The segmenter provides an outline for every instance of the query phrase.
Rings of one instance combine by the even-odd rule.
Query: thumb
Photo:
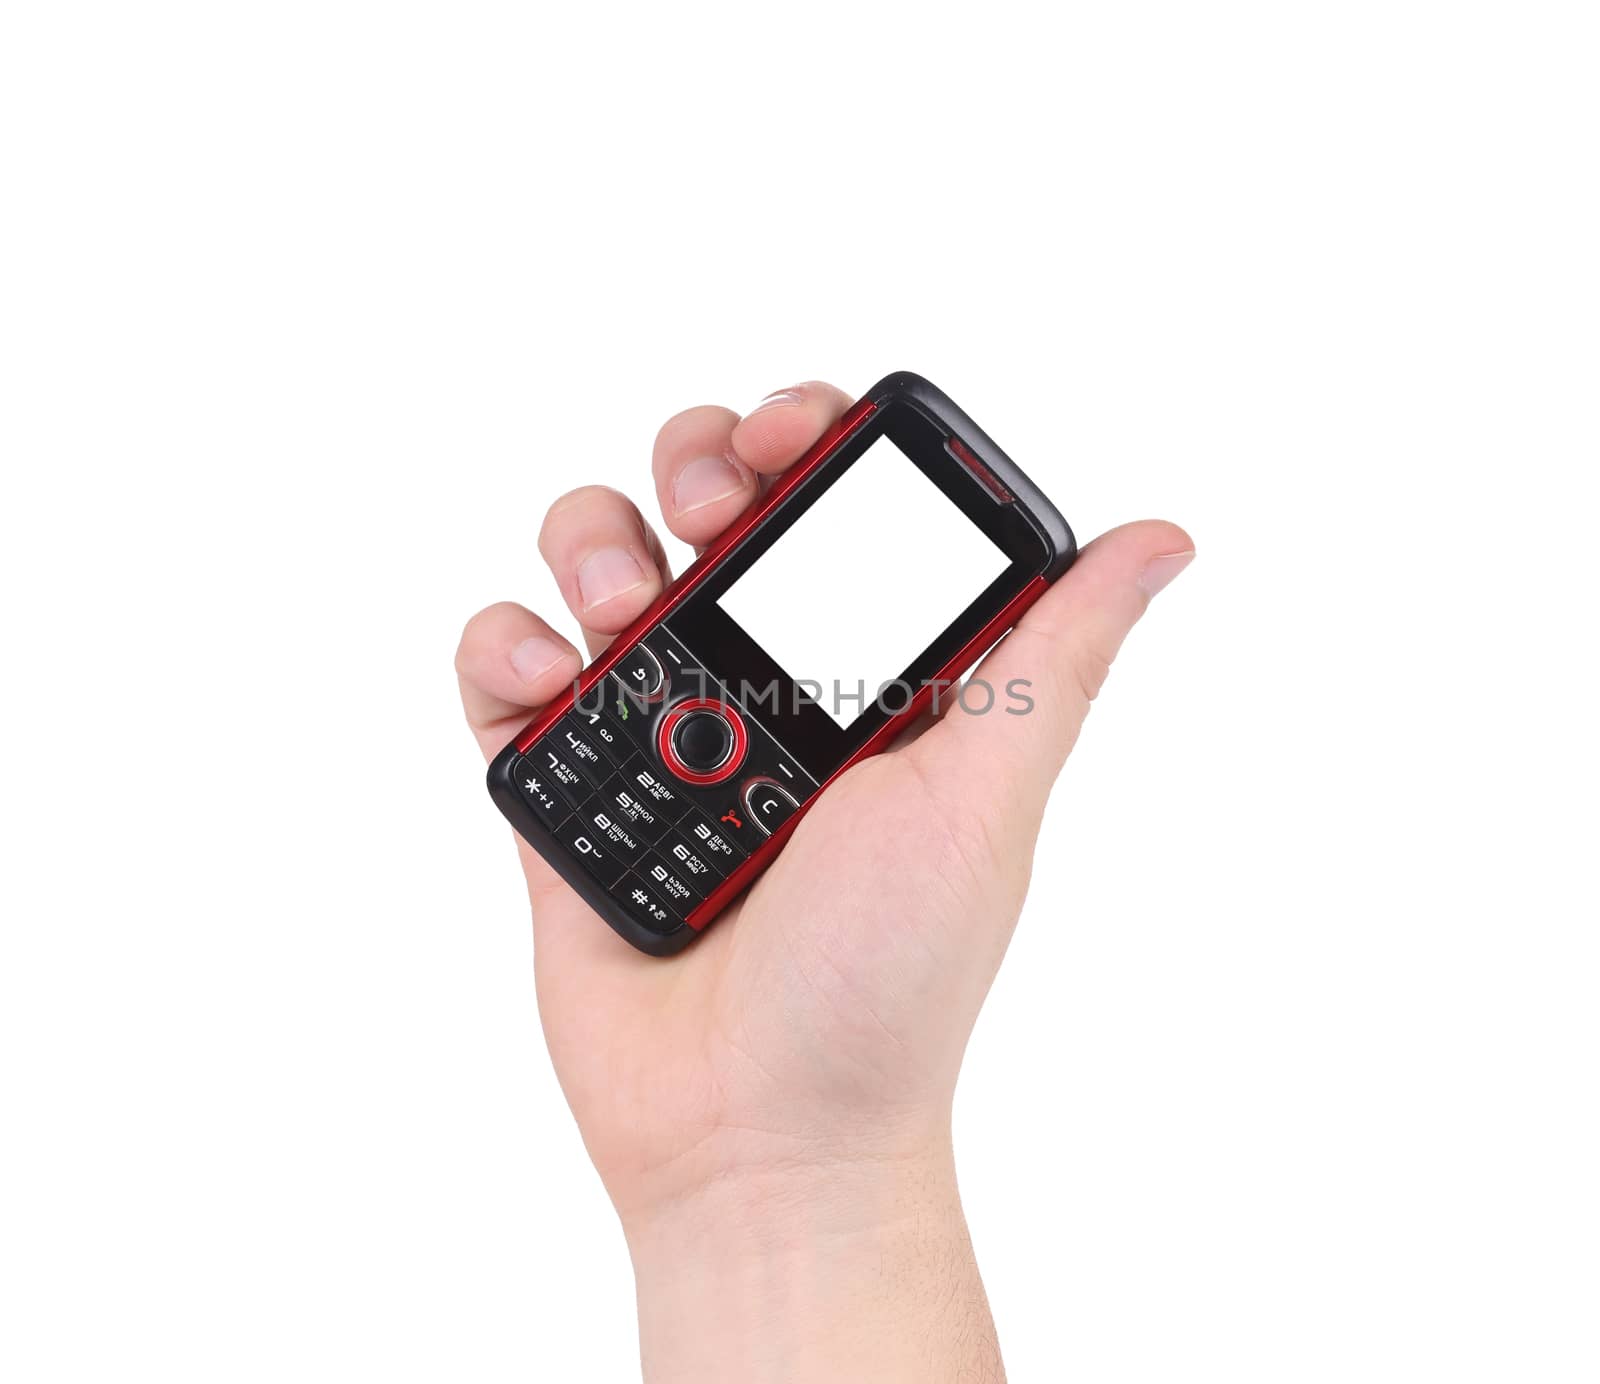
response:
[[[1143,614],[1153,596],[1184,569],[1195,555],[1192,539],[1179,527],[1163,521],[1142,521],[1111,530],[1086,547],[1068,572],[1031,607],[1008,636],[977,666],[963,697],[912,749],[937,759],[925,765],[929,773],[963,786],[960,797],[981,797],[999,810],[1039,813],[1126,635]]]

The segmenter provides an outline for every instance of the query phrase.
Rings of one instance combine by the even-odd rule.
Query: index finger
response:
[[[837,419],[849,404],[849,398],[834,386],[812,382],[775,392],[742,417],[727,409],[708,406],[689,409],[666,421],[656,439],[652,464],[659,503],[666,525],[677,538],[701,548],[712,541],[760,496],[762,477],[775,475],[796,462]]]

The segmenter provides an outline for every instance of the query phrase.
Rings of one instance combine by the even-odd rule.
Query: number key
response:
[[[566,744],[557,736],[551,736],[540,742],[528,755],[525,763],[530,761],[542,768],[549,781],[575,806],[582,802],[604,780],[605,774],[580,768],[566,752]]]
[[[553,788],[546,773],[533,758],[525,758],[518,763],[512,780],[524,799],[547,827],[555,828],[570,814],[570,808],[564,797]]]
[[[708,891],[721,877],[703,854],[693,849],[687,840],[672,832],[657,848],[667,862],[702,892]]]
[[[634,869],[669,905],[681,914],[688,915],[703,893],[687,880],[681,871],[673,868],[673,863],[653,853]]]
[[[635,756],[623,769],[621,776],[632,789],[669,821],[677,821],[687,810],[689,805],[685,798],[669,783],[666,773],[653,768],[640,756]]]
[[[594,771],[594,777],[603,780],[611,771],[610,761],[601,750],[599,736],[577,715],[569,715],[560,724],[553,738],[563,746],[567,757],[584,768]]]
[[[690,846],[724,874],[731,873],[745,853],[736,842],[727,825],[714,824],[707,818],[694,811],[679,823],[679,830]]]
[[[620,879],[626,868],[626,863],[611,847],[609,843],[601,841],[592,825],[577,816],[571,818],[556,831],[556,835],[568,852],[582,864],[600,883],[608,888]]]

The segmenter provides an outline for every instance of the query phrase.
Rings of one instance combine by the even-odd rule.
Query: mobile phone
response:
[[[490,795],[515,828],[618,934],[641,951],[663,956],[683,949],[773,861],[801,817],[841,772],[882,749],[1000,638],[1076,556],[1074,536],[1057,510],[1006,455],[941,390],[904,371],[881,380],[496,757],[489,770]]]

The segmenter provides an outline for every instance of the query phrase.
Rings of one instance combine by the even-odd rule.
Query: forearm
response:
[[[642,1359],[646,1384],[847,1384],[858,1379],[876,1384],[988,1384],[1005,1379],[997,1339],[958,1198],[952,1159],[947,1146],[914,1159],[733,1176],[627,1228],[637,1279]]]

